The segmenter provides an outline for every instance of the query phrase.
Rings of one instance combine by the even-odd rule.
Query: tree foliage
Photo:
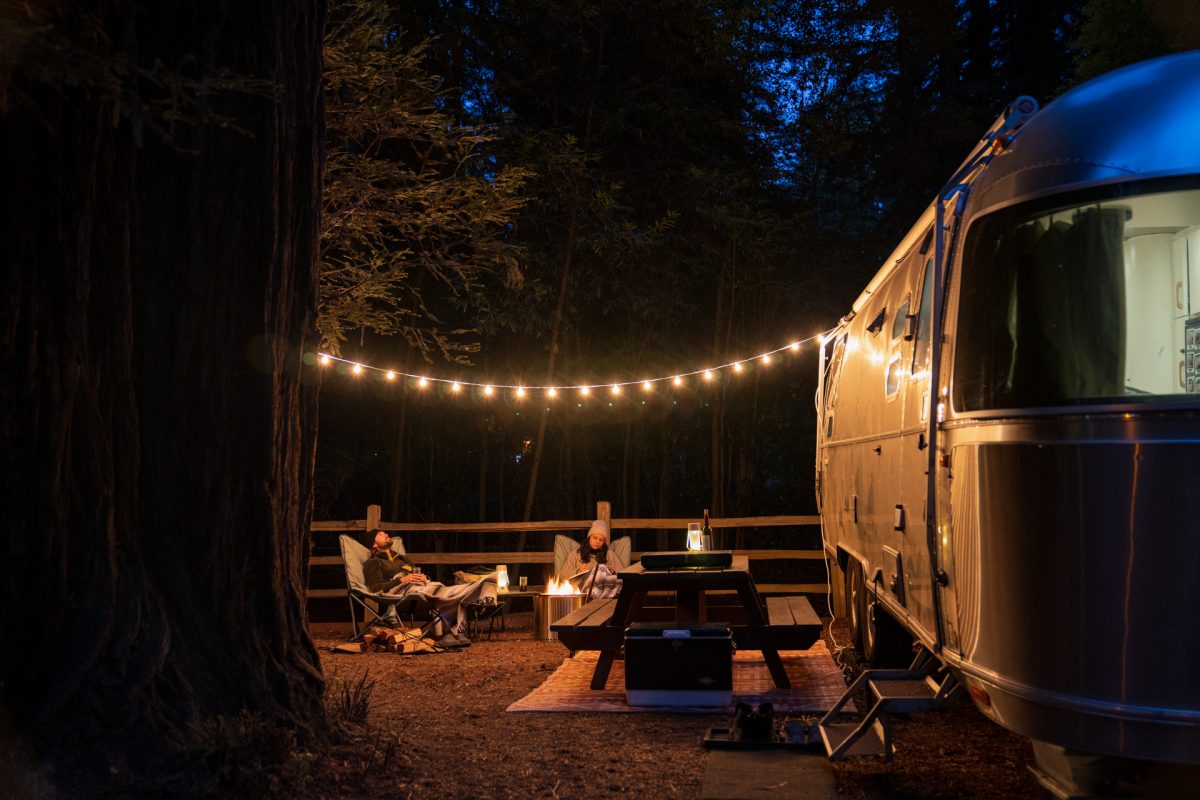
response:
[[[527,202],[514,214],[510,242],[523,249],[524,284],[484,308],[477,379],[528,383],[631,379],[724,360],[818,332],[840,316],[988,124],[1020,93],[1046,101],[1080,77],[1081,31],[1093,27],[1118,43],[1123,35],[1101,0],[743,0],[711,4],[648,0],[636,4],[596,0],[410,0],[390,5],[393,23],[429,43],[422,55],[429,71],[445,77],[438,107],[461,125],[494,125],[479,151],[486,163],[528,170]],[[535,516],[581,516],[599,496],[651,513],[723,503],[728,514],[809,508],[811,374],[802,367],[731,383],[705,394],[688,392],[618,411],[556,407],[540,442],[537,413],[498,404],[450,408],[442,401],[410,401],[405,424],[422,431],[444,419],[462,438],[431,441],[387,429],[406,444],[404,465],[373,467],[408,500],[395,513],[436,518],[460,515],[512,518],[539,452],[550,475]],[[381,437],[358,429],[342,444],[368,464]],[[447,472],[463,477],[455,488],[426,479]],[[1150,21],[1162,29],[1158,2],[1143,0]],[[387,493],[359,489],[367,502]],[[326,426],[331,445],[341,432]]]
[[[336,353],[355,331],[400,336],[427,361],[435,355],[459,361],[478,349],[476,317],[489,302],[489,277],[496,276],[510,288],[522,282],[521,249],[508,236],[514,217],[523,204],[522,187],[530,174],[524,166],[496,164],[482,150],[496,135],[485,126],[457,124],[445,110],[438,79],[427,71],[424,58],[431,42],[407,43],[405,33],[390,22],[385,9],[370,0],[335,2],[324,46],[327,135],[328,144],[323,205],[321,295],[318,325],[325,347]]]

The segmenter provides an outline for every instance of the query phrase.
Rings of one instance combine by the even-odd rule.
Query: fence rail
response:
[[[310,534],[361,533],[380,528],[394,533],[473,534],[485,535],[501,533],[538,532],[585,532],[594,520],[558,520],[523,522],[447,523],[400,523],[381,520],[381,506],[371,504],[364,519],[313,521]],[[553,552],[539,550],[520,552],[474,550],[462,551],[408,552],[409,557],[417,564],[439,566],[467,565],[483,563],[546,565],[553,563]],[[695,518],[611,518],[611,503],[602,501],[597,504],[596,518],[608,521],[612,530],[673,530],[682,532]],[[749,528],[820,525],[819,516],[758,516],[733,518],[712,518],[709,524],[715,529]],[[822,560],[824,551],[809,549],[762,549],[735,549],[733,553],[751,560]],[[761,584],[760,589],[771,594],[825,591],[825,583],[800,583],[796,584]],[[309,599],[340,597],[345,596],[345,589],[311,588],[307,589]],[[342,566],[341,556],[314,556],[309,559],[310,567]],[[634,558],[641,558],[642,552],[633,552]]]

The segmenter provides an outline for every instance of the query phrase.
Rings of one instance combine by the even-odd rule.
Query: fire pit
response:
[[[551,630],[550,626],[559,619],[580,608],[583,603],[583,595],[574,589],[568,581],[560,583],[552,578],[546,592],[533,595],[533,628],[535,640],[544,641],[558,640],[558,635]]]

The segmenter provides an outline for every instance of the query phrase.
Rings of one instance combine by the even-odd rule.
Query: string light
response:
[[[325,368],[334,362],[348,365],[350,372],[356,376],[362,375],[368,370],[382,374],[387,381],[393,381],[402,376],[416,381],[417,386],[423,390],[433,384],[447,385],[452,393],[460,393],[464,387],[474,387],[489,397],[494,396],[497,390],[511,390],[517,398],[524,398],[528,390],[545,391],[546,397],[556,398],[560,389],[571,388],[569,384],[529,386],[517,384],[489,384],[432,377],[388,369],[383,369],[325,353],[317,353],[316,363]],[[625,387],[640,384],[645,393],[653,392],[654,383],[670,381],[675,387],[685,386],[687,377],[698,376],[707,381],[715,380],[718,373],[728,370],[741,375],[753,361],[759,361],[764,367],[773,363],[775,355],[785,351],[798,352],[804,343],[814,341],[823,344],[831,330],[752,356],[736,359],[723,364],[666,376],[600,384],[601,388],[607,386],[612,396],[620,396]],[[590,396],[593,384],[581,383],[574,387],[582,397]]]

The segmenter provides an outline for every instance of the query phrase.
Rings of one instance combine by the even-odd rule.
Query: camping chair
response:
[[[347,593],[354,633],[350,641],[357,641],[365,634],[370,626],[364,622],[361,628],[358,621],[359,609],[364,611],[380,624],[390,626],[383,618],[381,610],[394,605],[397,614],[410,617],[414,622],[419,618],[426,618],[417,634],[403,632],[407,638],[419,639],[430,635],[439,618],[426,597],[413,593],[403,598],[384,593],[371,593],[365,582],[364,566],[371,552],[351,535],[343,534],[339,538],[347,578]],[[392,537],[392,550],[399,554],[405,554],[401,537]]]

